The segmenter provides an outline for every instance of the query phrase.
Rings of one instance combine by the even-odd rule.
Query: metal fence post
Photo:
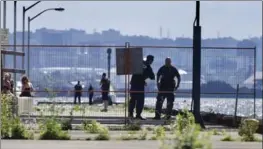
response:
[[[234,123],[233,123],[235,127],[237,123],[237,108],[238,104],[239,92],[239,84],[237,84],[236,91],[236,97],[235,104],[234,117]]]
[[[254,104],[253,106],[254,110],[254,115],[253,116],[255,119],[256,115],[256,47],[254,47],[254,83],[253,81],[254,85],[254,102],[253,100]]]

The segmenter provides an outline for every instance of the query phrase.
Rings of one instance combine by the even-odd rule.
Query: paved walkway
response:
[[[144,149],[148,148],[153,149],[159,149],[159,145],[160,145],[158,141],[46,141],[28,140],[22,141],[24,140],[3,140],[1,143],[1,149]],[[253,143],[237,142],[220,142],[216,141],[214,142],[213,143],[213,149],[262,149],[262,143],[258,142]]]

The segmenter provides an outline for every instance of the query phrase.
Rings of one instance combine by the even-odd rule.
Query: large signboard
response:
[[[143,70],[143,52],[142,48],[117,48],[116,51],[116,69],[117,75],[138,74],[142,74]]]

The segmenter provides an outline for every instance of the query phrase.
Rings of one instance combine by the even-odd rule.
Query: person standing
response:
[[[141,116],[144,106],[145,96],[144,92],[144,88],[146,85],[146,79],[150,78],[149,79],[153,80],[155,79],[155,75],[152,70],[151,65],[152,64],[154,60],[154,56],[150,55],[148,55],[145,62],[144,60],[143,63],[143,73],[141,74],[136,74],[132,75],[131,82],[130,81],[131,86],[131,90],[130,88],[131,94],[130,92],[131,98],[129,102],[129,117],[131,118],[135,117],[133,115],[134,108],[136,107],[136,119],[144,120],[146,119]],[[136,91],[140,91],[138,92],[136,94]]]
[[[159,92],[157,96],[156,107],[155,112],[155,116],[156,117],[152,118],[157,120],[161,119],[161,112],[164,99],[167,98],[167,102],[166,117],[167,120],[171,118],[172,111],[173,107],[174,97],[174,90],[175,92],[178,88],[180,84],[181,78],[179,72],[176,67],[172,66],[170,58],[166,58],[165,61],[165,65],[160,68],[157,73],[157,85]],[[177,79],[177,81],[174,80],[175,76]]]
[[[33,87],[32,82],[31,84],[27,76],[23,76],[21,79],[22,85],[22,90],[20,96],[21,97],[32,97],[32,94],[31,94],[33,91]]]
[[[89,89],[88,87],[89,99],[89,105],[92,105],[92,100],[94,93],[92,85],[90,83]]]
[[[80,81],[78,81],[74,88],[75,90],[74,103],[75,105],[76,103],[77,97],[78,99],[78,103],[81,104],[82,89],[82,84],[81,86]]]
[[[108,108],[109,97],[110,81],[109,81],[107,77],[106,79],[106,73],[103,73],[102,76],[100,83],[102,92],[102,98],[104,105],[104,109],[101,110],[101,112],[106,112],[108,111],[107,106]]]

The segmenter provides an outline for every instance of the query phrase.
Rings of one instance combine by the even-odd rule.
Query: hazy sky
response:
[[[98,32],[112,28],[121,31],[122,34],[135,35],[145,35],[155,37],[159,37],[160,33],[160,25],[163,29],[163,36],[167,36],[167,31],[170,30],[170,37],[172,38],[184,36],[185,37],[192,37],[193,31],[192,27],[195,14],[195,1],[189,1],[184,2],[180,1],[169,1],[157,2],[151,1],[147,2],[131,1],[127,2],[113,1],[77,1],[73,2],[68,1],[43,1],[28,11],[26,14],[32,17],[46,8],[61,7],[67,9],[63,12],[48,11],[35,20],[31,22],[31,29],[33,30],[44,27],[52,29],[58,29],[62,30],[72,28],[85,30],[88,33],[92,33],[95,28]],[[201,1],[201,16],[202,34],[203,38],[211,38],[219,36],[221,37],[230,36],[239,39],[262,35],[262,2],[258,1],[248,2],[250,1],[214,2],[210,1],[204,2]],[[17,23],[17,30],[22,30],[22,6],[28,6],[34,3],[33,1],[24,1],[18,2]],[[7,2],[7,26],[13,33],[13,2]]]

